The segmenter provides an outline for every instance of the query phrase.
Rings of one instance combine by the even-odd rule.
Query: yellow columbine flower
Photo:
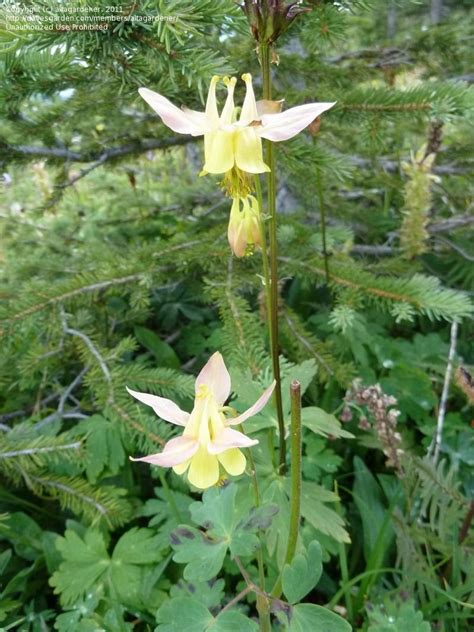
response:
[[[152,407],[156,414],[166,421],[184,427],[183,434],[168,441],[161,453],[130,460],[146,462],[164,467],[172,467],[177,474],[181,475],[187,472],[189,482],[197,488],[205,489],[218,483],[220,464],[231,475],[237,476],[245,472],[246,460],[240,448],[256,445],[259,441],[251,439],[242,433],[231,428],[231,426],[240,424],[257,413],[265,406],[273,391],[275,382],[268,387],[254,405],[237,417],[226,420],[223,407],[231,392],[230,376],[225,365],[221,354],[217,352],[213,354],[196,379],[194,408],[190,414],[183,411],[172,401],[164,398],[127,389],[130,394],[141,402]]]
[[[180,109],[163,96],[146,88],[140,88],[139,92],[143,99],[154,109],[169,128],[178,133],[196,136],[204,135],[205,163],[202,171],[213,174],[224,174],[236,168],[246,173],[255,174],[266,172],[270,170],[263,160],[261,138],[277,141],[286,140],[296,135],[321,114],[332,107],[335,103],[313,103],[301,105],[280,113],[281,103],[270,101],[256,101],[252,85],[252,76],[248,73],[241,76],[246,85],[246,93],[238,122],[235,115],[234,94],[236,78],[223,78],[227,89],[227,99],[220,115],[217,108],[216,87],[219,80],[218,76],[212,77],[204,113],[185,108]]]

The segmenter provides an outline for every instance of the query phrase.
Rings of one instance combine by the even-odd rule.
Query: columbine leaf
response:
[[[156,537],[152,530],[133,528],[119,539],[111,558],[108,553],[103,535],[98,531],[91,529],[86,532],[82,539],[74,530],[67,530],[64,537],[58,538],[56,545],[64,560],[50,579],[50,583],[55,589],[55,594],[61,594],[61,604],[72,605],[81,597],[95,588],[99,590],[99,584],[105,583],[107,589],[111,591],[111,596],[135,607],[142,606],[143,584],[150,566],[163,558],[161,551],[156,545]],[[104,583],[106,576],[109,581]]]
[[[236,611],[227,611],[215,618],[204,605],[195,598],[178,597],[166,602],[159,610],[157,616],[158,625],[156,632],[209,632],[258,632],[258,625],[243,614]]]
[[[61,595],[61,604],[66,605],[71,605],[101,580],[102,576],[107,572],[110,563],[110,559],[106,549],[104,538],[100,532],[93,530],[87,531],[83,540],[75,531],[67,530],[64,537],[59,537],[56,544],[64,559],[59,568],[51,577],[50,584],[55,588],[54,592]]]
[[[316,585],[321,577],[322,569],[322,553],[320,545],[317,541],[311,541],[306,552],[297,554],[289,565],[284,566],[282,577],[283,590],[289,602],[293,604],[299,601],[307,595]]]
[[[297,380],[300,384],[301,392],[302,396],[317,373],[318,369],[316,362],[312,359],[308,359],[296,365],[288,365],[288,367],[284,367],[282,379],[282,398],[283,410],[289,413],[291,407],[290,398],[290,384],[293,380]]]
[[[312,482],[303,481],[302,485],[301,506],[301,510],[302,516],[312,524],[315,528],[339,542],[350,542],[350,537],[344,527],[344,522],[341,516],[335,511],[327,507],[324,502],[337,502],[337,495]]]
[[[194,581],[203,581],[214,577],[222,566],[227,550],[230,549],[231,555],[252,556],[260,544],[255,531],[269,525],[278,508],[274,506],[263,506],[258,509],[253,508],[243,519],[241,509],[236,507],[237,485],[231,484],[224,488],[211,488],[204,493],[201,502],[193,503],[190,507],[192,519],[206,530],[205,532],[182,524],[171,533],[171,543],[175,553],[173,560],[187,564],[184,573],[185,580]],[[204,558],[207,564],[201,563]]]
[[[173,560],[187,565],[184,570],[184,578],[190,581],[205,581],[215,577],[222,567],[228,545],[227,541],[221,539],[213,540],[200,530],[185,525],[181,525],[171,533],[171,544],[175,552]]]
[[[263,495],[264,502],[274,504],[280,508],[272,523],[266,531],[265,536],[266,543],[269,554],[272,556],[276,553],[276,559],[279,569],[283,568],[285,558],[288,540],[290,505],[287,493],[286,493],[283,482],[278,479],[273,481],[265,491]]]
[[[187,582],[180,580],[170,588],[170,598],[179,598],[186,597],[191,598],[195,595],[199,595],[199,601],[207,607],[210,608],[215,608],[221,605],[224,597],[224,590],[225,582],[222,578],[215,581],[195,582]]]
[[[338,615],[324,607],[311,604],[298,604],[276,613],[280,621],[287,626],[287,632],[314,632],[318,631],[325,632],[351,632],[352,628],[350,624]]]
[[[317,407],[307,407],[302,409],[301,418],[302,424],[307,428],[313,432],[324,437],[333,436],[333,437],[354,438],[354,435],[342,428],[339,420],[333,415],[326,412],[322,409]]]
[[[206,606],[200,603],[197,599],[182,597],[169,600],[158,610],[157,617],[158,626],[156,632],[187,632],[204,632],[213,621],[213,618]]]

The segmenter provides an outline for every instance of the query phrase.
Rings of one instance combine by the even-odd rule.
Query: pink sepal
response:
[[[272,114],[264,114],[261,118],[262,125],[254,128],[259,136],[272,141],[283,141],[292,138],[305,128],[316,118],[325,111],[335,106],[335,103],[312,103],[294,107],[280,113]]]
[[[241,433],[235,430],[226,427],[219,436],[208,444],[208,452],[211,454],[219,454],[229,449],[234,448],[250,447],[258,444],[258,440],[253,440]]]
[[[243,423],[247,419],[256,414],[265,406],[273,392],[273,391],[277,382],[273,381],[271,385],[267,388],[257,401],[246,411],[238,416],[234,418],[228,419],[227,422],[230,425],[235,425]]]
[[[187,437],[180,436],[172,439],[167,442],[162,452],[160,453],[139,458],[134,458],[130,457],[130,460],[135,461],[141,461],[164,467],[170,467],[178,465],[190,459],[198,451],[199,443],[197,440]]]
[[[186,426],[190,414],[180,409],[178,405],[171,400],[150,394],[138,392],[135,391],[126,387],[129,394],[139,401],[153,408],[154,412],[162,419],[179,426]]]
[[[207,386],[212,393],[218,405],[222,406],[229,397],[231,390],[231,383],[230,376],[224,362],[222,356],[219,352],[215,352],[208,361],[199,374],[196,379],[195,388],[197,394],[201,385]]]
[[[160,94],[146,88],[140,88],[138,91],[140,95],[162,119],[165,125],[177,133],[199,136],[205,133],[204,125],[205,117],[198,116],[200,113],[187,110],[182,110],[169,101],[169,100]]]

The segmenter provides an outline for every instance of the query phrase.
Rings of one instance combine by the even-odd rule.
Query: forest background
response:
[[[193,576],[170,536],[181,521],[207,528],[195,518],[201,496],[172,472],[129,462],[128,456],[156,452],[171,435],[170,428],[126,395],[125,386],[171,398],[190,410],[194,377],[212,353],[220,349],[230,370],[239,410],[272,376],[259,250],[243,258],[232,257],[226,237],[230,204],[209,175],[203,179],[201,139],[173,134],[137,95],[141,85],[201,111],[211,76],[252,73],[257,94],[262,91],[259,63],[244,11],[231,0],[156,0],[113,5],[103,0],[68,1],[33,0],[2,3],[0,42],[0,476],[0,624],[3,630],[256,630],[254,600],[239,602],[233,618],[219,614],[246,583],[230,556],[216,578]],[[304,11],[276,43],[272,91],[288,107],[310,101],[338,102],[312,129],[277,147],[280,347],[284,406],[289,413],[289,381],[299,380],[303,393],[302,565],[323,563],[322,574],[309,577],[306,601],[337,613],[355,629],[373,632],[472,630],[473,558],[472,400],[474,255],[472,197],[473,11],[468,0],[306,1]],[[279,512],[261,519],[270,576],[282,568],[290,509],[285,477],[266,472],[264,447],[255,450],[256,471],[266,480],[264,499]],[[50,14],[77,15],[98,8],[106,18],[96,30],[48,28]],[[202,506],[218,525],[224,511],[225,488],[203,497]],[[249,435],[277,425],[271,406],[245,425]],[[313,630],[310,624],[292,622],[275,606],[272,616],[274,630]],[[200,625],[195,590],[209,618]]]

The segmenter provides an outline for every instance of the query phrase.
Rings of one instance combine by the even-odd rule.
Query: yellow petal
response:
[[[219,120],[219,116],[217,107],[216,92],[216,85],[219,80],[219,76],[213,76],[210,85],[206,104],[205,113],[207,119],[210,124],[217,127]]]
[[[230,475],[237,476],[243,473],[245,469],[246,463],[246,459],[240,449],[236,448],[232,448],[222,453],[218,454],[217,457],[219,461]]]
[[[257,105],[256,102],[252,84],[252,78],[251,74],[247,73],[242,75],[242,79],[246,84],[246,93],[242,107],[241,112],[240,119],[240,123],[245,125],[249,125],[253,121],[258,119]]]
[[[234,100],[233,98],[236,81],[236,77],[230,77],[232,78],[225,77],[224,80],[228,92],[226,101],[223,109],[221,114],[220,121],[221,124],[231,124],[234,111]]]
[[[208,453],[204,446],[200,446],[198,451],[191,460],[188,475],[188,479],[191,484],[200,489],[205,489],[214,485],[219,481],[219,463],[217,457]]]
[[[202,169],[209,173],[214,174],[220,174],[229,171],[234,165],[235,158],[234,155],[234,131],[220,130],[205,134],[204,138],[205,142],[205,163]]]
[[[188,460],[175,466],[172,468],[174,472],[178,475],[181,475],[185,473],[188,468],[191,461],[191,459],[188,459]]]
[[[235,131],[235,161],[238,167],[243,171],[250,173],[262,173],[270,171],[269,167],[263,162],[262,142],[252,126],[246,128],[240,128]]]

